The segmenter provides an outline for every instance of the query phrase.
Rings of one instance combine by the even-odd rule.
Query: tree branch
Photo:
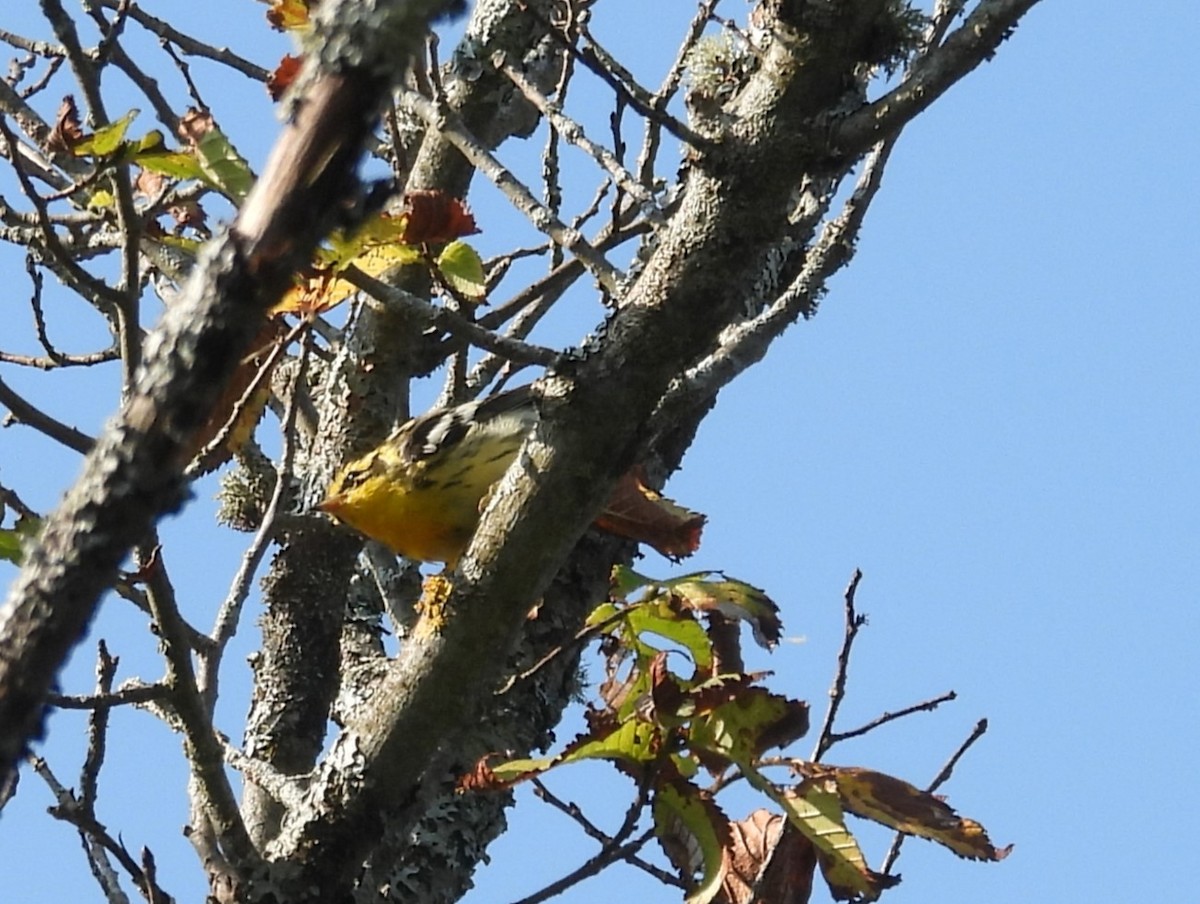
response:
[[[828,138],[828,145],[842,154],[853,156],[863,153],[872,145],[893,134],[927,108],[964,76],[991,57],[1002,41],[1010,36],[1020,20],[1039,0],[981,0],[964,22],[937,47],[923,57],[903,83],[874,102],[862,107],[835,124]]]
[[[297,263],[306,258],[356,184],[353,171],[390,83],[399,81],[412,52],[411,35],[422,33],[429,16],[455,8],[451,0],[395,0],[367,6],[345,0],[321,5],[322,32],[330,36],[328,58],[311,64],[301,82],[307,92],[229,233],[211,243],[198,261],[184,299],[169,309],[156,336],[148,345],[145,365],[127,403],[87,457],[82,477],[46,523],[0,613],[0,776],[15,767],[28,739],[41,733],[43,702],[64,658],[86,630],[100,593],[112,584],[120,561],[160,514],[178,508],[184,497],[181,454],[191,434],[203,421],[258,326],[262,313],[282,294]],[[351,48],[356,55],[353,66],[335,57]]]

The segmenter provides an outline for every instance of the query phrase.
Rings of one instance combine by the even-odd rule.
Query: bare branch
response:
[[[65,446],[85,455],[94,445],[94,439],[74,428],[64,424],[45,413],[19,395],[0,378],[0,403],[10,410],[10,417],[21,423],[36,429]]]
[[[845,591],[843,600],[845,613],[843,642],[837,658],[837,669],[833,683],[829,692],[830,702],[815,747],[809,759],[817,763],[832,743],[833,728],[838,710],[845,696],[849,664],[854,641],[860,629],[867,624],[866,616],[856,613],[855,598],[858,586],[863,576],[861,570],[856,569]]]
[[[489,178],[530,221],[533,226],[570,252],[586,267],[609,292],[615,295],[623,276],[578,231],[563,224],[550,209],[537,200],[529,189],[519,180],[480,142],[471,135],[458,115],[449,109],[439,109],[435,104],[412,91],[402,90],[399,95],[403,105],[450,141],[472,165]]]
[[[146,684],[141,682],[129,682],[111,692],[92,695],[69,695],[54,693],[47,696],[47,704],[62,709],[76,709],[89,710],[126,705],[139,705],[162,700],[169,696],[171,690],[163,683]]]
[[[219,48],[209,45],[173,28],[170,24],[147,13],[137,3],[129,3],[128,8],[129,17],[140,25],[160,38],[175,45],[186,54],[206,58],[227,66],[259,82],[264,82],[271,76],[269,71],[241,57],[225,47]],[[99,0],[101,5],[110,9],[117,9],[124,0]]]
[[[35,773],[47,784],[57,801],[57,805],[51,809],[51,815],[76,827],[80,834],[93,872],[110,901],[124,901],[124,896],[120,891],[104,854],[110,854],[119,862],[148,901],[171,902],[172,898],[149,878],[121,842],[113,838],[98,820],[90,807],[85,805],[58,781],[43,758],[30,756],[29,762]]]
[[[178,610],[173,588],[168,578],[157,547],[148,556],[138,553],[139,565],[146,582],[148,600],[162,643],[167,666],[166,684],[171,690],[171,701],[188,741],[190,767],[199,799],[193,794],[193,818],[196,823],[209,825],[215,833],[224,852],[244,867],[257,866],[258,856],[240,816],[233,791],[222,765],[223,752],[202,694],[197,684],[188,641],[190,629]]]
[[[365,292],[378,302],[394,307],[442,329],[461,339],[510,360],[547,366],[559,358],[557,352],[493,333],[447,309],[434,306],[400,288],[391,286],[353,267],[349,267],[341,275],[345,279]]]
[[[80,776],[80,803],[89,811],[93,811],[98,793],[98,777],[105,758],[109,715],[109,705],[100,705],[90,709],[88,721],[88,737],[87,752]],[[99,640],[98,647],[95,697],[110,697],[118,660],[110,656],[105,641]]]
[[[988,719],[981,719],[974,727],[971,733],[951,756],[934,779],[926,789],[930,793],[934,792],[948,781],[962,756],[985,734],[988,728]],[[890,874],[893,867],[898,859],[902,845],[906,836],[902,833],[897,833],[884,859],[880,872],[884,874]]]
[[[957,699],[957,694],[952,690],[935,697],[903,708],[894,712],[886,712],[857,728],[846,732],[830,732],[829,741],[825,748],[826,751],[837,743],[864,735],[888,723],[919,712],[929,712],[934,710],[943,703]]]
[[[833,127],[830,144],[840,152],[854,156],[897,131],[935,101],[957,81],[992,56],[1000,43],[1010,35],[1023,15],[1035,5],[1039,0],[981,0],[964,22],[937,47],[919,60],[903,83],[877,100],[855,111]]]
[[[550,121],[557,133],[593,158],[613,179],[618,186],[636,200],[644,217],[652,224],[661,225],[665,220],[652,193],[621,165],[611,152],[590,140],[579,123],[563,114],[557,105],[541,94],[533,84],[505,58],[493,61],[497,66],[518,88],[527,99]]]

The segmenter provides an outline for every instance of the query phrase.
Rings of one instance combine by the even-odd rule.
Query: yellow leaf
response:
[[[704,792],[687,782],[677,781],[661,786],[656,790],[652,809],[656,833],[675,866],[689,875],[701,870],[701,879],[685,898],[686,904],[707,904],[720,893],[725,872],[725,851],[729,832],[728,819]]]
[[[448,243],[436,259],[439,271],[448,284],[458,293],[472,300],[482,300],[486,294],[486,282],[482,260],[477,252],[467,243],[458,240]]]
[[[805,763],[796,765],[797,771],[809,777],[834,782],[844,808],[857,815],[878,822],[904,833],[932,840],[947,847],[956,854],[967,859],[998,861],[1007,856],[1012,847],[995,848],[981,825],[975,821],[961,817],[939,797],[892,776],[866,769],[854,767],[833,767]]]
[[[130,125],[140,111],[134,108],[123,117],[106,126],[75,144],[72,148],[72,153],[76,156],[87,156],[104,157],[110,155],[119,148]]]

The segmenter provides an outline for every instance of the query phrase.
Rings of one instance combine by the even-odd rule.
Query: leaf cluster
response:
[[[781,635],[778,607],[761,589],[722,574],[701,572],[659,582],[622,566],[614,571],[611,598],[592,613],[587,626],[599,635],[607,675],[599,690],[600,704],[587,711],[588,729],[553,757],[500,760],[485,756],[461,783],[463,790],[503,790],[563,767],[589,760],[606,760],[631,779],[649,808],[656,837],[683,879],[691,883],[687,902],[800,901],[796,889],[811,889],[813,871],[819,869],[834,898],[872,901],[900,878],[872,870],[846,821],[847,813],[942,844],[962,858],[1000,861],[1010,850],[993,846],[982,826],[955,813],[943,800],[898,778],[864,768],[830,766],[796,757],[766,758],[766,751],[787,747],[809,731],[809,704],[763,687],[770,673],[747,673],[732,664],[741,660],[737,633],[728,632],[729,624],[746,623],[761,646],[772,649]],[[733,821],[717,803],[717,794],[734,781],[745,780],[768,806]],[[773,781],[768,774],[782,766],[792,774],[788,782]]]

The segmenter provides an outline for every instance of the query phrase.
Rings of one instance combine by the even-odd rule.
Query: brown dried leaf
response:
[[[266,83],[267,90],[272,100],[278,102],[287,90],[294,82],[302,67],[304,57],[288,54],[283,57],[276,68],[269,76]]]
[[[75,100],[73,95],[68,94],[63,99],[57,112],[55,124],[47,142],[48,150],[55,152],[69,152],[84,136]]]
[[[256,378],[273,349],[287,333],[287,325],[279,320],[269,320],[251,344],[252,352],[244,358],[234,372],[204,425],[193,436],[186,452],[188,460],[201,453],[225,428],[233,417],[234,423],[224,443],[218,448],[211,451],[199,464],[202,473],[208,473],[227,461],[249,438],[262,415],[270,394],[270,374],[264,374],[255,392],[245,405],[238,407],[244,395]]]
[[[180,228],[196,228],[203,227],[206,223],[206,213],[200,203],[195,201],[188,201],[183,204],[171,206],[167,211]]]
[[[139,169],[133,187],[136,194],[149,198],[155,198],[160,194],[167,183],[167,178],[161,173],[146,169]]]
[[[922,790],[893,776],[857,767],[828,767],[810,763],[798,763],[795,769],[805,776],[834,781],[844,808],[854,814],[886,825],[898,831],[935,841],[947,847],[956,854],[967,859],[998,861],[1004,859],[1011,851],[1012,845],[996,848],[981,825],[973,820],[961,817],[939,796]]]
[[[698,549],[706,517],[681,506],[646,486],[638,468],[627,473],[618,481],[603,511],[595,521],[596,526],[610,533],[647,544],[666,557],[674,559],[689,556]]]
[[[727,864],[722,890],[726,904],[757,904],[770,901],[774,904],[806,904],[810,899],[816,865],[816,853],[812,844],[781,815],[760,808],[744,820],[732,823],[726,860]]]
[[[178,136],[192,148],[197,148],[201,138],[213,130],[215,126],[213,118],[209,112],[190,107],[180,120],[177,128]]]

